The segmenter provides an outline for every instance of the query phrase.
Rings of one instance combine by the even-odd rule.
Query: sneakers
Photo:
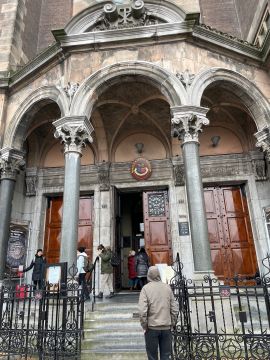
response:
[[[110,292],[110,293],[107,297],[107,298],[111,298],[115,296],[114,292]]]
[[[101,291],[96,297],[100,299],[103,299],[103,293]]]

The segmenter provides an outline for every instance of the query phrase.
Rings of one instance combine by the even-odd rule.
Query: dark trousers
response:
[[[87,286],[85,276],[86,278],[86,273],[80,273],[79,276],[78,281],[80,286],[81,284],[82,288],[82,296],[85,300],[90,298],[90,296],[89,291]]]
[[[169,360],[171,355],[172,345],[172,339],[171,330],[158,330],[148,329],[145,334],[146,351],[147,351],[148,360],[158,360],[158,348],[160,351],[160,360]]]
[[[41,285],[43,285],[42,282],[43,284],[42,280],[33,280],[33,285],[34,283],[33,288],[34,292],[36,290],[41,290],[43,286]]]

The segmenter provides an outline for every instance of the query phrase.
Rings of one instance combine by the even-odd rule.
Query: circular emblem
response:
[[[137,180],[144,180],[148,179],[151,175],[152,171],[151,169],[151,165],[149,161],[143,158],[137,158],[132,162],[130,171],[132,176]]]

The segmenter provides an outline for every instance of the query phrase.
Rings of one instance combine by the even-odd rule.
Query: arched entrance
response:
[[[172,145],[170,123],[170,107],[165,98],[157,88],[142,79],[129,76],[120,78],[103,92],[95,104],[91,119],[94,128],[99,130],[96,132],[99,160],[110,164],[110,175],[112,188],[103,189],[103,191],[111,191],[113,202],[111,210],[113,215],[113,247],[122,257],[122,267],[116,275],[116,287],[128,288],[128,271],[127,264],[129,251],[133,249],[137,253],[140,247],[145,247],[150,259],[151,264],[164,263],[170,264],[172,260],[172,249],[170,223],[170,215],[168,191],[172,175],[171,170],[162,181],[158,181],[158,173],[163,164],[167,164],[172,155]],[[138,170],[137,177],[132,175],[132,162],[139,158],[145,162],[145,169],[141,168]],[[144,171],[150,171],[148,164],[153,172],[149,177],[144,175]]]

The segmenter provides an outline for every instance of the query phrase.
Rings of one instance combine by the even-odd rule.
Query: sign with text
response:
[[[185,236],[189,235],[189,223],[187,222],[178,222],[179,231],[179,235],[181,236]]]
[[[21,265],[25,265],[28,234],[28,227],[27,225],[15,224],[11,224],[10,227],[9,241],[8,246],[6,263],[8,268],[17,268]]]

